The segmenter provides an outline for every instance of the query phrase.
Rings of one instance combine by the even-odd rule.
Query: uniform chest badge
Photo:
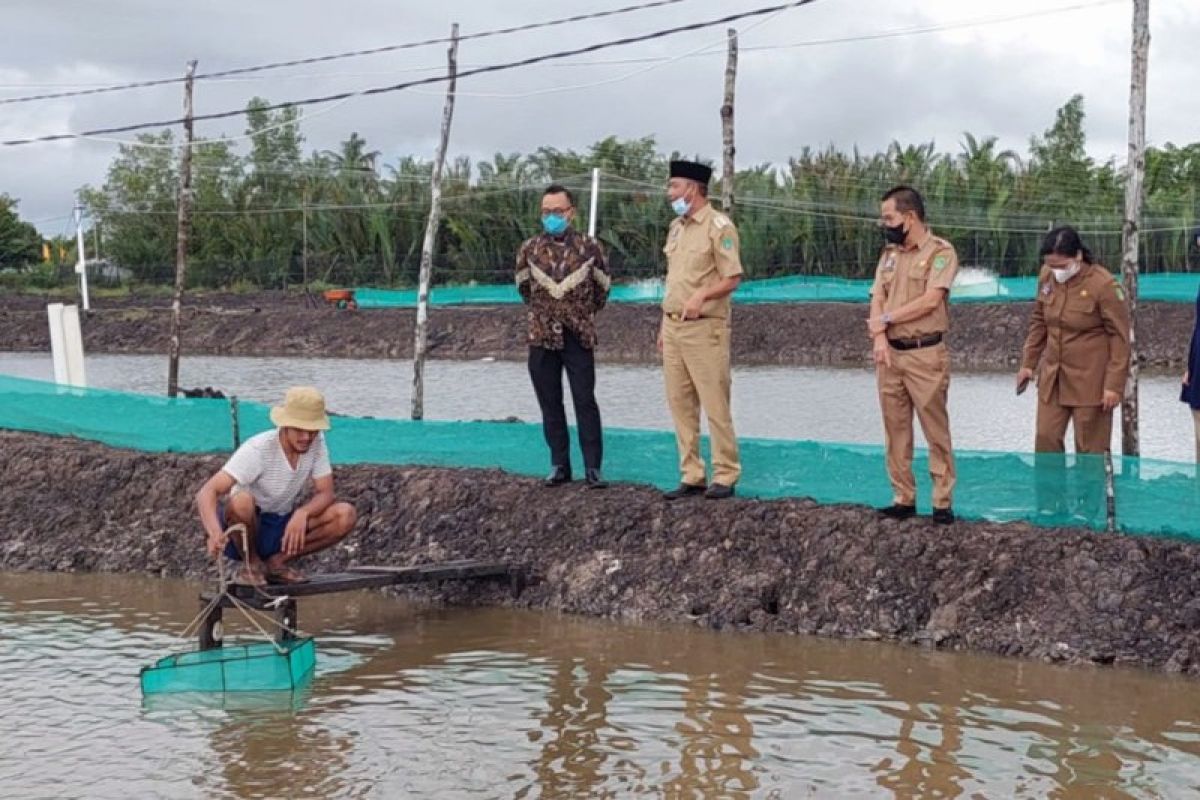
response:
[[[893,271],[895,268],[895,256],[890,254],[889,254],[885,260],[882,267],[883,271]]]
[[[1041,294],[1044,296],[1049,296],[1052,291],[1052,287],[1048,282],[1042,285]]]
[[[1084,289],[1080,291],[1080,296],[1085,298],[1089,296],[1088,291]]]

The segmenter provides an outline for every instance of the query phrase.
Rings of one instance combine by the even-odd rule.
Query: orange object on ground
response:
[[[323,291],[323,296],[326,301],[331,304],[346,303],[351,303],[354,299],[354,294],[353,290],[347,289],[335,289]]]

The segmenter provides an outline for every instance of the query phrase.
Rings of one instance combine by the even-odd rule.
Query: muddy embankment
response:
[[[183,314],[182,341],[184,354],[385,358],[411,358],[415,311],[408,309],[348,311],[306,304],[302,296],[277,292],[247,295],[217,294],[190,296]],[[733,346],[735,365],[848,366],[866,364],[869,354],[864,322],[868,307],[861,304],[823,303],[746,305],[735,308]],[[430,317],[430,356],[443,359],[525,358],[525,309],[514,306],[433,308]],[[960,304],[952,307],[951,353],[956,367],[981,370],[1015,368],[1028,323],[1030,303]],[[166,353],[170,303],[164,298],[132,298],[97,300],[83,322],[86,351],[94,353]],[[621,363],[658,363],[654,339],[661,312],[653,305],[614,304],[600,313],[600,360]],[[1177,370],[1185,360],[1193,326],[1194,308],[1184,304],[1147,303],[1139,307],[1138,345],[1143,365]],[[0,351],[50,349],[43,298],[0,294]]]
[[[1072,663],[1126,664],[1200,675],[1200,545],[1158,538],[1100,535],[1089,532],[967,522],[941,528],[921,519],[891,522],[862,507],[820,506],[805,500],[664,501],[653,489],[620,484],[600,493],[575,487],[544,489],[537,481],[493,471],[357,466],[337,470],[338,489],[360,512],[360,525],[348,542],[309,561],[307,569],[331,570],[353,563],[410,565],[462,557],[526,563],[537,580],[515,601],[504,585],[480,583],[413,590],[419,600],[465,604],[503,604],[626,620],[668,622],[713,628],[890,641]],[[193,492],[222,458],[135,453],[78,441],[0,432],[0,570],[135,572],[196,577],[206,574],[201,534],[190,507]]]

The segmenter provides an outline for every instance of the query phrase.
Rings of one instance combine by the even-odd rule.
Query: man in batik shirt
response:
[[[516,258],[516,284],[524,302],[528,305],[528,367],[543,418],[544,435],[550,450],[552,469],[544,484],[555,487],[572,481],[569,435],[563,401],[563,370],[570,384],[588,488],[602,488],[606,485],[601,475],[602,433],[599,409],[594,396],[596,331],[595,315],[605,304],[611,284],[604,251],[596,240],[575,230],[571,224],[575,215],[574,196],[565,187],[555,184],[545,189],[541,203],[542,232],[522,244]]]

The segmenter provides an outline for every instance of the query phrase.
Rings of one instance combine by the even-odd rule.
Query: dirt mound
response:
[[[1169,540],[967,522],[941,528],[922,520],[886,521],[865,507],[819,506],[807,500],[664,501],[653,489],[621,484],[599,493],[575,487],[544,489],[538,481],[494,471],[358,466],[337,469],[338,493],[354,503],[360,514],[360,527],[344,546],[321,555],[309,568],[333,569],[353,563],[419,564],[461,557],[527,563],[539,580],[515,602],[501,586],[469,585],[417,590],[424,599],[454,603],[509,604],[627,620],[676,622],[710,627],[888,640],[1057,661],[1128,664],[1200,674],[1200,545]],[[141,572],[199,577],[206,571],[201,532],[190,509],[191,495],[222,458],[135,453],[72,440],[0,432],[0,569]]]
[[[381,358],[411,358],[415,313],[412,309],[352,311],[306,306],[301,296],[277,292],[252,295],[219,294],[190,297],[183,314],[182,342],[183,354]],[[736,365],[862,365],[868,363],[869,345],[865,331],[866,305],[822,303],[743,305],[734,310],[733,360]],[[436,359],[525,359],[525,312],[522,306],[434,308],[430,314],[430,355]],[[976,369],[1015,369],[1028,322],[1030,303],[954,305],[952,309],[951,354],[956,367]],[[100,300],[83,322],[86,350],[97,353],[167,353],[170,303],[161,298],[125,298],[119,301]],[[600,361],[627,363],[659,363],[655,340],[661,312],[653,305],[613,304],[601,312],[599,319]],[[1186,357],[1193,325],[1194,309],[1182,304],[1148,303],[1139,307],[1138,345],[1144,365],[1178,368]],[[43,299],[0,295],[0,350],[49,350],[49,338]]]

